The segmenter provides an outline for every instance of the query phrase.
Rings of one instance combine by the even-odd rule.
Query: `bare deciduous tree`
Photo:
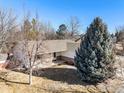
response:
[[[14,16],[11,10],[7,10],[9,11],[1,9],[0,10],[0,49],[2,49],[2,47],[6,42],[6,41],[9,36],[9,32],[13,31],[16,27],[17,26],[16,23],[16,16]]]
[[[120,27],[116,29],[117,33],[116,31],[115,35],[117,39],[117,42],[122,42],[124,39],[124,26]]]
[[[71,17],[70,20],[68,27],[69,30],[72,37],[79,34],[80,27],[80,25],[81,27],[80,22],[77,17]]]
[[[31,86],[32,82],[32,70],[37,67],[37,65],[41,64],[41,59],[38,59],[38,54],[39,56],[42,52],[43,47],[44,49],[43,44],[43,40],[39,39],[37,39],[33,41],[31,41],[27,39],[27,41],[25,38],[25,40],[18,42],[18,43],[15,48],[14,51],[14,55],[18,61],[21,61],[21,66],[20,64],[21,68],[23,68],[27,69],[27,70],[29,73],[29,83]]]
[[[36,22],[38,22],[34,19],[33,18],[33,22],[27,21],[29,23],[27,24],[26,25],[24,21],[23,28],[24,31],[23,36],[23,40],[21,41],[19,41],[14,50],[15,50],[14,56],[20,61],[22,62],[22,67],[27,69],[29,72],[29,83],[31,86],[32,82],[32,72],[33,68],[34,68],[39,64],[41,63],[41,60],[38,60],[37,54],[38,55],[40,51],[40,53],[44,52],[41,50],[44,49],[43,45],[44,35],[41,34],[43,33],[39,33],[34,37],[36,38],[30,39],[29,36],[29,32],[39,32],[39,28],[38,30],[39,27],[36,26],[38,26]],[[30,23],[30,27],[29,25]]]
[[[40,49],[41,49],[43,45],[42,46],[42,42],[40,39],[40,42],[37,38],[37,40],[32,42],[30,41],[24,41],[24,47],[23,47],[25,55],[25,64],[27,61],[28,64],[27,65],[29,72],[29,83],[31,86],[32,82],[32,71],[34,67],[41,63],[41,61],[36,61],[38,60],[37,57],[39,50]]]
[[[47,22],[49,23],[40,23],[41,27],[41,29],[40,29],[42,33],[44,33],[45,36],[47,40],[51,40],[56,39],[56,34],[54,29],[51,24],[52,23]]]

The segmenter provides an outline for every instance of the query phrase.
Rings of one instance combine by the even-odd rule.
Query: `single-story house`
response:
[[[41,61],[42,59],[42,63],[48,63],[52,62],[51,63],[55,60],[63,60],[63,61],[68,63],[70,64],[74,64],[74,62],[75,50],[79,47],[80,43],[80,40],[76,41],[68,40],[47,40],[42,42],[43,47],[41,48],[39,48],[37,55],[36,54],[37,58]],[[15,59],[16,58],[21,62],[23,62],[23,59],[25,55],[24,54],[22,49],[19,49],[19,47],[22,48],[22,42],[19,42],[13,49],[13,54],[15,55]],[[30,41],[28,47],[29,45],[29,49],[32,49],[32,47],[35,42],[36,41]],[[3,63],[1,64],[6,64],[6,63],[5,59],[8,57],[6,55],[6,58],[5,57],[4,62],[0,61]],[[39,67],[41,67],[40,64]],[[1,54],[0,56],[2,57]]]
[[[44,45],[40,47],[42,48],[39,48],[37,55],[36,55],[38,59],[36,60],[42,63],[42,64],[46,63],[44,64],[49,63],[47,64],[51,63],[56,60],[61,60],[65,62],[70,64],[74,64],[74,62],[75,50],[79,47],[80,43],[81,42],[77,42],[70,40],[45,40],[47,41],[42,41],[42,45]],[[25,56],[23,51],[17,47],[20,47],[21,48],[22,43],[21,41],[19,45],[18,43],[14,49],[14,50],[18,50],[14,52],[14,55],[16,55],[16,59],[17,58],[21,61],[19,62],[23,61],[24,63],[23,57],[24,59],[24,55]],[[31,50],[34,44],[35,43],[36,43],[35,41],[31,41],[29,42],[28,43],[29,49],[27,50]],[[40,67],[40,64],[37,66]],[[26,64],[28,65],[27,62]]]
[[[66,61],[70,63],[74,63],[75,50],[79,47],[80,43],[78,42],[77,42],[70,40],[47,40],[49,41],[45,41],[46,45],[46,49],[49,50],[44,53],[51,54],[53,59],[53,60],[58,59]]]

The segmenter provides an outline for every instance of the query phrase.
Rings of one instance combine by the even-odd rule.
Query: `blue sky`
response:
[[[116,27],[124,25],[124,0],[0,0],[0,8],[4,8],[7,9],[11,8],[14,10],[15,14],[19,16],[19,21],[23,14],[23,6],[25,6],[25,9],[28,11],[30,11],[31,15],[34,16],[36,12],[37,11],[39,15],[40,20],[44,21],[48,21],[52,23],[55,28],[57,28],[60,24],[68,22],[66,21],[72,16],[77,16],[82,24],[83,30],[91,23],[94,17],[99,16],[103,19],[106,24],[107,22],[108,27],[110,32],[114,32]]]

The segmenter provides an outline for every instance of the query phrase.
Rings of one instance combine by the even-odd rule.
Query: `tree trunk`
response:
[[[29,77],[29,85],[32,85],[32,68],[30,68]]]

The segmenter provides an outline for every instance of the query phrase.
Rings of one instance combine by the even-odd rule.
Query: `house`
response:
[[[43,64],[39,64],[38,67],[43,67],[41,66],[39,65],[46,64],[48,63],[49,64],[56,60],[61,60],[65,62],[70,64],[74,64],[74,62],[75,50],[79,47],[80,43],[81,42],[77,42],[70,40],[45,40],[47,41],[43,41],[42,44],[43,46],[40,48],[39,48],[38,52],[36,56],[37,56],[37,61],[43,62],[41,63]],[[20,42],[15,46],[14,50],[17,50],[13,52],[15,56],[15,58],[17,58],[20,62],[24,62],[24,56],[25,56],[21,49],[19,49],[19,47],[21,48],[22,46],[22,42]],[[30,41],[29,43],[28,41],[29,50],[33,49],[32,48],[34,43],[36,43],[36,41]],[[27,65],[29,64],[25,63],[22,65],[26,64]]]
[[[55,60],[56,59],[65,61],[71,64],[75,63],[74,62],[75,50],[79,47],[80,43],[78,42],[77,42],[70,40],[49,40],[45,41],[47,47],[45,48],[49,51],[45,53],[47,54],[51,54],[51,55],[53,59],[51,60]]]
[[[40,62],[42,58],[42,63],[48,63],[52,62],[51,63],[56,60],[60,60],[70,64],[74,64],[74,62],[75,50],[79,47],[81,39],[80,38],[85,35],[77,35],[76,37],[71,40],[47,40],[43,41],[44,48],[40,48],[39,53],[36,55],[39,61],[40,59]],[[21,64],[19,63],[24,61],[23,59],[25,55],[23,53],[20,49],[17,49],[19,45],[21,48],[22,42],[21,40],[18,44],[17,41],[19,40],[11,40],[10,42],[6,42],[6,48],[4,48],[8,50],[7,51],[6,53],[13,53],[15,57],[15,59],[16,57],[18,61],[17,63],[15,62],[16,63],[12,62],[9,62],[7,59],[8,54],[7,56],[7,54],[3,54],[4,56],[6,55],[6,57],[2,57],[2,55],[0,55],[2,59],[3,58],[5,59],[0,60],[0,66],[5,68],[7,66],[8,62],[13,65],[13,63],[17,65]],[[29,49],[31,49],[33,42],[36,42],[34,41],[30,41],[28,46],[31,48]],[[20,37],[19,38],[21,38],[22,34],[21,36],[20,35],[21,33],[19,35]],[[14,50],[19,50],[17,51]]]

